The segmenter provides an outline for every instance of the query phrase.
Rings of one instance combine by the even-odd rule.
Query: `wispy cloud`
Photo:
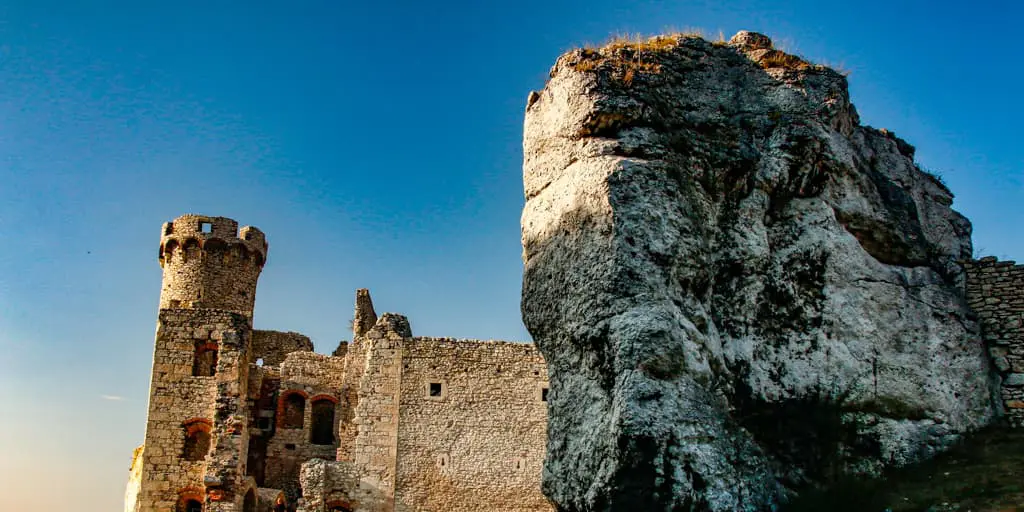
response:
[[[101,398],[105,400],[114,401],[123,401],[126,399],[125,398],[121,396],[111,395],[100,395]]]

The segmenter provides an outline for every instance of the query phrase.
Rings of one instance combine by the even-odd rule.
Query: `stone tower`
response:
[[[238,223],[230,218],[184,215],[162,226],[159,256],[163,277],[155,345],[145,441],[136,507],[138,512],[246,511],[255,506],[255,484],[244,475],[248,443],[247,384],[251,356],[252,318],[257,281],[265,261],[268,247],[263,233],[252,226],[238,230]]]
[[[237,221],[228,218],[184,215],[163,225],[159,257],[163,272],[160,308],[217,309],[241,313],[251,318],[253,310],[257,280],[265,262],[268,247],[264,235],[259,229],[248,226],[239,231]]]

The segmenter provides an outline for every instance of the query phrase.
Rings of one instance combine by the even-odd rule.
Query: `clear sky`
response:
[[[355,288],[370,287],[379,312],[394,311],[409,315],[415,334],[527,340],[519,315],[522,116],[528,91],[542,88],[549,68],[561,51],[614,34],[700,27],[711,37],[747,29],[765,32],[790,51],[850,70],[851,94],[866,124],[891,129],[915,145],[922,164],[942,174],[957,196],[955,206],[973,220],[979,252],[1023,260],[1024,149],[1020,23],[1024,9],[1015,1],[697,1],[381,1],[205,2],[0,0],[0,405],[0,492],[5,510],[104,512],[120,510],[131,450],[142,441],[160,277],[156,254],[161,223],[185,212],[228,216],[266,231],[271,247],[257,297],[255,327],[305,332],[324,353],[346,338]]]

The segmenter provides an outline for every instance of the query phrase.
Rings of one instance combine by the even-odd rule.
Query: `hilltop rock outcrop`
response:
[[[524,128],[523,319],[548,363],[551,385],[544,491],[563,510],[770,510],[797,490],[846,474],[867,474],[927,458],[993,418],[993,375],[976,324],[964,300],[962,260],[971,256],[970,223],[951,208],[952,192],[913,162],[914,148],[891,133],[860,125],[843,75],[776,50],[766,36],[743,31],[726,44],[680,35],[571,51],[558,59],[545,90],[530,95]]]

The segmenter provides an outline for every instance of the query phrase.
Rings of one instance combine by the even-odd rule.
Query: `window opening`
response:
[[[197,429],[188,433],[187,432],[184,447],[184,456],[187,461],[200,461],[204,459],[210,447],[211,441],[211,437],[209,433],[201,429]]]
[[[429,384],[429,397],[442,397],[442,383],[433,383],[433,382]]]
[[[195,349],[192,376],[213,376],[216,370],[218,355],[217,344],[197,341],[195,345]]]
[[[180,512],[202,512],[203,506],[201,502],[197,500],[193,499],[188,499],[176,509]]]
[[[313,402],[312,407],[312,414],[311,443],[319,445],[330,445],[334,443],[333,427],[335,412],[335,405],[331,400],[325,399],[321,399]]]
[[[543,402],[547,402],[548,400],[549,389],[545,387],[541,389],[541,401]]]
[[[205,233],[212,233],[212,223],[208,222],[200,222],[200,232]]]
[[[281,428],[302,428],[304,423],[304,419],[305,397],[298,393],[290,393],[284,399],[284,403]]]

